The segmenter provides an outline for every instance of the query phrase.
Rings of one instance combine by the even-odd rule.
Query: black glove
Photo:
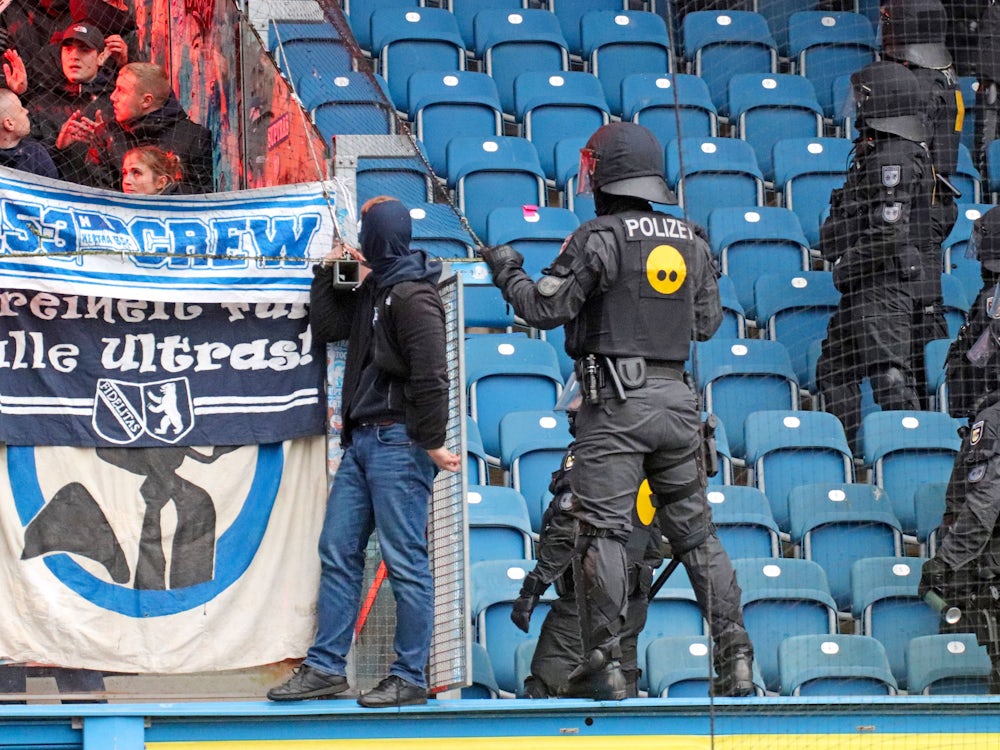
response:
[[[509,245],[486,246],[480,249],[481,255],[490,268],[494,279],[496,279],[499,273],[508,266],[515,267],[522,267],[524,258],[522,254]]]
[[[522,593],[516,601],[514,602],[510,617],[515,626],[526,633],[529,631],[530,619],[533,611],[539,600],[539,595]]]
[[[924,563],[917,592],[922,599],[928,592],[933,590],[940,594],[947,588],[948,580],[951,575],[951,571],[949,567],[937,557],[933,557]]]

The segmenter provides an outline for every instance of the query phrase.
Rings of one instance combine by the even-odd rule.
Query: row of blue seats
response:
[[[908,645],[913,638],[939,634],[941,615],[916,594],[924,557],[863,557],[851,565],[851,598],[846,620],[841,617],[820,564],[810,560],[794,558],[759,558],[737,559],[732,562],[742,591],[744,621],[755,646],[755,661],[764,689],[774,693],[782,688],[778,649],[787,638],[804,635],[838,636],[843,619],[847,631],[877,640],[885,650],[890,673],[899,689],[908,689]],[[523,674],[518,674],[517,651],[537,637],[554,594],[548,591],[537,606],[527,635],[514,627],[508,616],[531,564],[521,560],[493,560],[475,563],[471,568],[472,610],[476,641],[488,651],[499,687],[512,695],[520,691]],[[708,635],[687,577],[679,569],[651,601],[647,623],[638,640],[639,663],[645,663],[650,643],[662,637]],[[648,689],[648,672],[639,686]]]

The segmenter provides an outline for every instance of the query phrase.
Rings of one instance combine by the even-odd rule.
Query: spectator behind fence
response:
[[[96,26],[88,21],[73,23],[62,32],[60,41],[52,44],[60,49],[61,80],[51,88],[32,97],[29,102],[33,123],[33,135],[49,149],[63,180],[90,185],[90,172],[87,159],[92,140],[102,118],[111,116],[112,109],[110,95],[114,87],[114,77],[101,63],[116,52],[106,45],[105,37]]]
[[[120,70],[111,98],[114,116],[111,122],[103,121],[104,127],[98,130],[92,153],[93,185],[116,190],[120,184],[122,162],[125,153],[135,146],[154,145],[174,153],[184,166],[183,179],[178,188],[178,193],[211,193],[214,188],[213,157],[213,137],[209,130],[191,120],[172,92],[169,78],[163,67],[147,62],[134,62],[126,65]]]
[[[6,89],[0,89],[0,166],[12,168],[50,178],[58,178],[58,171],[50,154],[43,144],[29,136],[31,125],[27,109],[23,105],[16,93]]]
[[[148,145],[133,148],[124,155],[121,172],[121,188],[123,193],[152,195],[176,193],[183,177],[182,166],[177,156],[156,146]]]

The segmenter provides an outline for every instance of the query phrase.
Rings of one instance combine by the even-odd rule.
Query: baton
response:
[[[942,620],[949,625],[956,625],[962,618],[962,612],[960,608],[951,605],[936,592],[932,590],[926,593],[923,598],[926,603],[935,611],[941,614]]]
[[[660,573],[651,585],[647,600],[652,601],[655,596],[680,564],[680,558],[672,558],[665,569]]]

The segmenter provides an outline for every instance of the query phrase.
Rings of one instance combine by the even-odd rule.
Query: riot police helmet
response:
[[[578,176],[578,194],[587,194],[598,190],[613,195],[634,197],[661,204],[677,204],[677,198],[667,185],[664,176],[664,155],[662,147],[654,133],[644,126],[629,122],[614,122],[601,127],[591,135],[581,153],[580,166]]]
[[[911,71],[902,64],[888,61],[879,61],[869,64],[851,75],[852,90],[856,107],[856,124],[859,130],[866,128],[881,132],[894,134],[917,143],[927,141],[927,127],[923,109],[925,105],[919,80]]]
[[[881,9],[881,26],[883,57],[906,62],[924,68],[943,70],[952,65],[952,57],[945,44],[945,36],[949,27],[949,22],[945,8],[940,0],[886,0]]]
[[[966,256],[978,260],[984,268],[994,273],[1000,273],[1000,207],[993,207],[974,221],[971,236],[966,249]]]

